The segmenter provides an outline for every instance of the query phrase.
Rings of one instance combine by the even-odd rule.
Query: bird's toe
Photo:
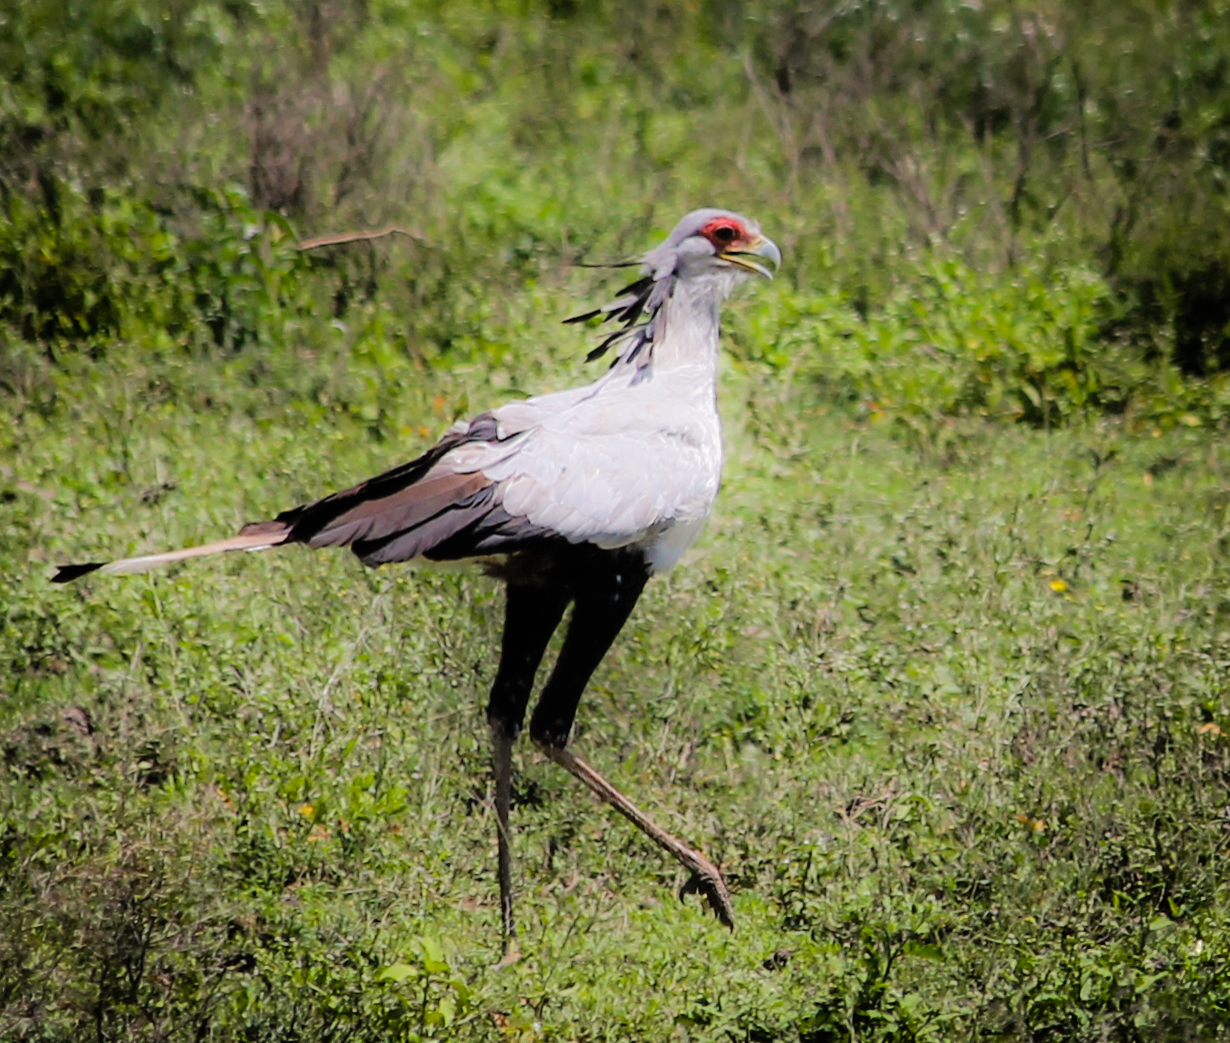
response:
[[[724,926],[733,931],[734,927],[733,914],[733,907],[723,881],[716,868],[710,866],[706,869],[695,870],[680,889],[679,896],[682,902],[688,895],[699,894],[706,901],[710,910]]]

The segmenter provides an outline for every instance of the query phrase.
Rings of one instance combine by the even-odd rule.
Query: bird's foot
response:
[[[710,908],[722,924],[733,930],[733,906],[719,870],[708,859],[658,826],[593,768],[561,746],[539,743],[540,747],[547,756],[567,770],[623,815],[662,848],[693,874],[680,891],[681,899],[689,894],[700,894],[706,898]]]
[[[682,902],[688,895],[699,894],[705,899],[710,910],[723,925],[734,931],[733,908],[728,892],[720,873],[715,866],[697,852],[691,852],[697,864],[690,866],[692,874],[680,888],[679,897]]]

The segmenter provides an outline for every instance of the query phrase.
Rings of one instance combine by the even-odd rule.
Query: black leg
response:
[[[562,585],[537,586],[509,584],[506,589],[506,609],[499,664],[487,706],[487,716],[490,727],[514,741],[520,733],[535,676],[551,637],[558,626],[571,596]]]
[[[641,559],[628,555],[617,557],[576,580],[575,607],[560,654],[531,719],[531,738],[551,759],[571,773],[680,862],[692,875],[681,894],[702,892],[708,899],[712,909],[724,925],[733,928],[733,911],[725,885],[717,868],[706,858],[659,827],[599,773],[565,748],[582,692],[596,668],[627,619],[649,576]]]
[[[590,564],[574,582],[575,606],[566,637],[558,659],[545,685],[531,720],[531,738],[539,745],[563,748],[567,743],[581,696],[590,678],[627,620],[648,579],[647,569],[640,555],[621,554],[605,557],[596,565]]]
[[[515,938],[509,817],[511,801],[512,746],[520,731],[536,673],[551,636],[558,625],[569,600],[567,592],[559,586],[536,587],[510,584],[507,588],[506,610],[500,662],[488,702],[487,715],[492,734],[498,841],[498,872],[500,889],[504,956],[508,956]]]

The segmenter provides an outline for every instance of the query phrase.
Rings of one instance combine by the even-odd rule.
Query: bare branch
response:
[[[300,242],[297,247],[302,250],[308,250],[326,246],[337,245],[360,241],[369,241],[385,237],[394,234],[399,234],[421,242],[426,242],[425,237],[416,232],[405,229],[395,225],[390,225],[378,230],[347,232],[311,238]]]

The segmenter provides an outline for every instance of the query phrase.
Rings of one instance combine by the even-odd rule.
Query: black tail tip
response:
[[[58,566],[58,571],[50,580],[54,583],[67,583],[93,572],[103,567],[107,563],[98,563],[78,564]]]

